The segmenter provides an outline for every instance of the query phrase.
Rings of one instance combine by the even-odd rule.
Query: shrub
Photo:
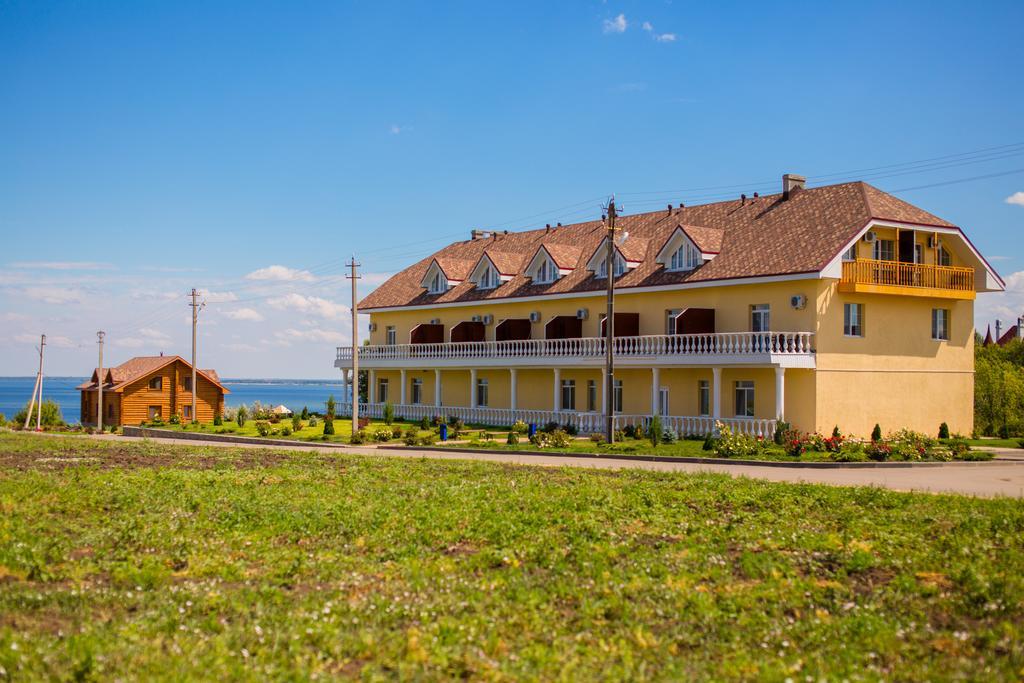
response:
[[[220,426],[224,423],[223,422],[222,416],[219,413],[214,415],[213,424],[215,426]]]
[[[181,419],[179,413],[174,413],[176,414],[172,414],[168,421],[168,423],[173,425],[177,425],[181,424]]]
[[[420,419],[420,430],[426,430],[430,429],[431,425],[431,420],[425,416]]]
[[[391,430],[392,438],[398,439],[402,437],[403,433],[402,427],[399,425],[392,425]]]
[[[877,422],[871,433],[871,441],[876,442],[882,440],[882,434],[880,426]]]
[[[536,431],[533,435],[529,436],[530,443],[539,448],[543,448],[547,443],[547,433],[542,431]]]
[[[529,431],[529,427],[525,422],[521,420],[517,420],[511,427],[512,431],[518,434],[525,434]]]
[[[541,431],[550,434],[559,429],[560,429],[559,423],[554,421],[549,421],[542,427]]]
[[[726,425],[722,423],[717,423],[719,435],[714,444],[714,451],[717,455],[728,458],[748,456],[756,453],[759,449],[756,439],[746,434],[734,432]]]
[[[892,456],[892,448],[887,444],[878,440],[872,440],[865,448],[864,452],[869,459],[876,461],[886,461]]]
[[[565,425],[564,430],[569,436],[577,436],[579,432],[578,431],[578,427],[574,424],[569,424]]]
[[[776,424],[773,436],[774,443],[781,446],[785,441],[785,435],[791,428],[791,423],[779,421]]]
[[[637,438],[637,427],[632,424],[628,424],[622,430],[624,437],[631,438]]]
[[[939,427],[938,436],[939,439],[950,439],[950,431],[947,422],[942,422]]]
[[[838,425],[835,425],[831,436],[833,437],[837,437],[842,436],[842,435],[838,427]]]
[[[281,417],[276,413],[271,413],[268,418],[268,421],[272,424],[276,424],[280,423]]]
[[[620,443],[624,441],[626,437],[624,430],[613,430],[613,437],[615,442]]]
[[[1019,448],[1020,448],[1024,449],[1024,439],[1019,439],[1017,442]]]
[[[856,442],[849,442],[844,444],[843,448],[838,452],[832,454],[831,459],[837,462],[861,462],[867,459],[864,446]]]
[[[414,437],[418,436],[418,429],[414,425],[410,425],[404,432],[405,437],[413,436]]]
[[[433,424],[435,427],[439,426],[444,423],[446,423],[446,418],[441,415],[434,415],[432,419]]]
[[[386,401],[383,408],[383,422],[387,425],[391,425],[394,421],[394,407],[390,401]]]
[[[506,440],[507,445],[519,445],[519,433],[513,429],[513,430],[508,433]]]
[[[494,440],[493,439],[493,434],[490,432],[484,431],[481,436],[484,440],[489,442]]]
[[[160,415],[156,415],[151,422],[151,426],[158,427],[163,426],[164,423]]]
[[[651,418],[648,430],[648,437],[652,446],[657,447],[662,437],[663,430],[661,420],[659,415],[655,415]]]
[[[798,458],[806,451],[810,441],[806,436],[802,435],[796,430],[788,430],[783,444],[786,454],[791,457]]]
[[[351,436],[349,442],[350,444],[357,445],[365,443],[365,432],[362,430],[353,432]]]
[[[822,440],[823,450],[829,453],[839,453],[842,449],[846,438],[840,433],[838,433],[838,427],[833,432],[832,436]]]
[[[453,418],[449,420],[449,438],[456,439],[465,431],[465,424],[461,418]]]
[[[419,444],[425,446],[430,446],[434,445],[435,441],[435,437],[432,433],[419,437]]]
[[[336,403],[332,393],[325,403],[326,412],[325,413],[325,422],[329,420],[332,422],[336,416]]]
[[[284,436],[290,436],[292,433],[292,428],[286,425],[281,429],[281,435]]]
[[[704,438],[704,441],[702,446],[702,450],[707,451],[711,451],[715,450],[716,439],[712,433],[708,433]],[[781,445],[782,440],[780,436],[779,444]]]
[[[406,433],[403,439],[403,443],[407,446],[415,446],[418,442],[418,438],[417,434],[413,433]]]
[[[297,432],[302,429],[302,421],[299,415],[293,414],[291,421],[292,431]]]
[[[593,433],[589,434],[590,441],[596,444],[600,445],[606,443],[605,434],[598,432]]]
[[[302,420],[308,420],[310,416],[309,414],[308,407],[304,406],[301,411],[300,418]]]
[[[955,458],[963,461],[984,461],[991,460],[994,456],[992,452],[984,451],[971,450],[962,453],[959,457]]]
[[[42,402],[41,409],[40,425],[44,427],[54,427],[63,425],[64,423],[60,409],[59,404],[52,399],[47,399]],[[27,405],[12,418],[12,422],[18,425],[23,425],[28,415],[28,407]],[[40,409],[37,403],[33,409],[33,414],[30,426],[34,427],[37,413]]]
[[[311,427],[317,427],[319,423],[317,417],[312,415],[309,419],[308,426]]]
[[[236,416],[236,422],[239,428],[244,427],[248,417],[248,410],[244,404],[237,409]]]
[[[951,456],[955,459],[964,459],[962,456],[971,450],[970,445],[962,438],[953,438],[948,441],[946,445],[949,449]]]
[[[670,444],[674,443],[677,439],[676,434],[670,429],[665,429],[662,434],[661,441],[666,444]]]
[[[378,442],[387,442],[393,438],[393,433],[391,428],[385,425],[376,428],[372,434],[374,440]]]
[[[1002,425],[999,429],[997,433],[998,437],[1002,439],[1006,439],[1010,438],[1011,434],[1010,429],[1008,425]]]
[[[0,412],[0,427],[2,427],[6,425],[6,418],[4,414]]]
[[[335,434],[334,422],[333,417],[329,416],[324,418],[323,435],[325,436],[329,436]]]
[[[571,442],[571,438],[563,429],[557,429],[549,435],[549,446],[557,448],[567,448]]]
[[[267,421],[259,420],[255,422],[255,427],[258,434],[262,437],[266,437],[270,434],[271,430],[270,423]]]
[[[108,431],[112,434],[116,434],[118,429],[116,425],[111,425]],[[2,414],[0,414],[0,417],[2,417]]]

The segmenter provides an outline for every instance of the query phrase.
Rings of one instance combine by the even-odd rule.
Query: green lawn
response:
[[[1017,679],[1024,664],[1024,511],[1022,502],[890,492],[876,489],[777,484],[726,476],[541,468],[453,461],[395,459],[240,449],[176,447],[0,433],[0,677],[19,679],[306,679],[314,676],[375,678],[680,679]]]
[[[260,438],[256,428],[256,421],[250,418],[241,428],[234,422],[226,422],[220,426],[204,423],[198,425],[186,424],[175,424],[147,425],[154,428],[204,433],[233,435]],[[282,427],[292,428],[291,417],[270,426],[277,432],[266,438],[316,442],[324,442],[323,427],[323,419],[318,420],[317,426],[309,426],[309,420],[301,420],[302,429],[287,436],[281,434]],[[334,421],[335,434],[325,440],[332,442],[348,442],[352,432],[352,420],[339,418]],[[372,420],[368,431],[372,432],[378,426],[384,426],[383,421]],[[411,423],[397,422],[404,430]],[[429,431],[420,431],[421,435]]]
[[[997,438],[966,439],[967,443],[972,446],[982,446],[998,448],[1022,448],[1021,443],[1024,439],[1018,437],[1005,439]]]
[[[521,436],[519,443],[515,445],[506,444],[507,431],[492,432],[494,439],[489,441],[478,439],[470,443],[452,444],[438,444],[453,448],[471,448],[475,449],[554,452],[618,455],[653,455],[669,457],[717,457],[713,451],[704,451],[702,440],[679,440],[669,444],[662,443],[655,447],[646,439],[630,439],[612,444],[596,444],[589,439],[575,438],[567,448],[544,447],[539,448],[529,442],[525,435]],[[786,455],[782,448],[774,445],[750,458],[793,461],[796,460]],[[805,461],[828,461],[825,453],[807,452],[799,459]]]

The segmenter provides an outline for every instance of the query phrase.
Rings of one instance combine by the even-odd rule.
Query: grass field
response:
[[[220,426],[204,423],[198,425],[182,424],[177,425],[165,423],[153,428],[204,433],[221,434],[259,438],[256,426],[256,421],[250,418],[241,428],[234,422],[226,422]],[[301,421],[302,429],[287,436],[280,434],[281,428],[293,426],[290,417],[270,426],[278,432],[267,438],[314,442],[323,442],[323,419],[319,420],[317,425],[309,427],[308,420]],[[327,441],[343,443],[347,443],[352,433],[352,420],[339,418],[334,421],[335,434],[328,437]],[[384,426],[383,421],[372,421],[369,428],[371,432],[378,426]],[[410,423],[395,422],[405,429]],[[423,435],[429,431],[421,431]]]
[[[1024,664],[1024,507],[1021,501],[898,493],[873,489],[775,484],[723,476],[604,471],[218,448],[206,449],[0,433],[0,678],[306,679],[311,677],[601,679],[1018,679]]]

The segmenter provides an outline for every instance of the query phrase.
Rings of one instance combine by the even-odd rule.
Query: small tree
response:
[[[248,417],[248,408],[243,404],[239,406],[239,407],[236,413],[236,422],[239,428],[244,427]]]
[[[662,433],[663,433],[661,420],[659,415],[655,414],[651,419],[649,429],[648,437],[653,447],[657,447],[662,439]]]
[[[392,404],[390,401],[386,401],[383,408],[383,420],[386,425],[391,425],[394,420],[394,409]]]
[[[309,418],[309,413],[308,409],[305,405],[301,412],[301,419],[304,420],[308,420]]]
[[[302,421],[299,415],[292,415],[292,431],[296,432],[302,429]]]
[[[939,428],[938,438],[943,439],[950,439],[950,431],[947,422],[942,422]]]
[[[220,413],[216,413],[214,417],[213,424],[215,426],[221,426],[223,423],[223,419]]]
[[[64,423],[59,404],[52,399],[47,399],[41,403],[41,410],[40,425],[44,427],[62,426]],[[23,425],[28,415],[28,405],[27,405],[15,415],[12,422],[19,425]],[[34,427],[37,413],[40,409],[38,403],[33,409],[30,427]]]
[[[837,425],[833,428],[832,435],[833,438],[842,436],[841,435],[841,433]]]
[[[872,442],[878,442],[882,440],[882,434],[880,426],[877,422],[873,429],[871,434],[871,438]]]
[[[334,421],[335,415],[336,403],[332,393],[326,401],[326,412],[324,422],[323,434],[327,436],[335,434]]]

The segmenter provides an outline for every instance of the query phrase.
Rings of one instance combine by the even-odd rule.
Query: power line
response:
[[[893,193],[904,192],[935,187],[944,186],[985,179],[1010,175],[1020,173],[1024,173],[1024,167],[1003,172],[988,174],[929,184],[892,190],[887,191]]]

